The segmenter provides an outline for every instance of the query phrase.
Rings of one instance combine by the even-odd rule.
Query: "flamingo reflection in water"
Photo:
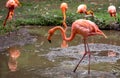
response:
[[[104,36],[106,39],[107,37],[98,27],[95,23],[90,21],[91,20],[79,19],[77,20],[76,21],[72,23],[71,34],[69,38],[66,37],[65,31],[61,26],[57,26],[49,30],[48,33],[49,34],[47,38],[49,42],[51,42],[51,38],[54,33],[56,30],[60,30],[61,32],[61,33],[63,40],[68,41],[72,41],[74,38],[76,34],[77,36],[77,34],[82,36],[83,38],[83,40],[85,52],[83,56],[78,63],[75,68],[73,72],[76,72],[76,70],[79,65],[86,55],[88,54],[89,58],[89,61],[88,74],[90,74],[90,59],[91,55],[89,47],[87,40],[89,36],[100,35]]]
[[[117,53],[111,50],[109,50],[108,53],[108,57],[113,57],[117,56]]]
[[[9,0],[6,2],[6,6],[8,9],[8,13],[6,18],[3,24],[5,27],[6,25],[6,23],[8,19],[11,20],[14,14],[14,9],[19,6],[20,6],[20,2],[17,0]]]
[[[11,72],[12,71],[16,71],[17,69],[17,59],[18,59],[20,55],[20,51],[16,48],[15,47],[11,47],[10,49],[9,47],[9,59],[8,66]]]

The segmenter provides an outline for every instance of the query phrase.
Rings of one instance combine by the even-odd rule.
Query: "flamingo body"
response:
[[[116,17],[116,7],[112,5],[108,7],[108,11],[111,17]]]
[[[77,13],[85,13],[87,10],[87,6],[84,4],[80,4],[82,5],[79,5],[77,9]]]
[[[87,9],[87,5],[83,4],[80,4],[77,9],[77,13],[85,13],[86,15],[90,15],[94,16],[94,15],[93,11],[89,10],[88,12]]]
[[[18,7],[19,3],[17,0],[8,0],[6,4],[6,7],[9,8],[14,7],[14,8]]]

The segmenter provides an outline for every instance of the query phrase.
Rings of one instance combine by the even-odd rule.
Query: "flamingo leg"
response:
[[[66,32],[67,27],[66,20],[66,13],[64,9],[63,14],[63,25]]]
[[[88,43],[85,44],[87,44],[88,52],[87,52],[89,57],[89,61],[88,68],[88,74],[90,74],[90,64],[91,54]]]
[[[2,24],[5,26],[6,26],[7,18],[8,20],[9,16],[10,11],[9,11],[6,18],[5,19],[4,23]]]
[[[84,39],[84,44],[85,52],[83,56],[78,63],[73,71],[74,72],[76,72],[76,70],[79,65],[84,58],[88,52],[87,53],[87,48],[85,48],[89,45],[86,44],[86,39]]]
[[[115,24],[117,22],[117,18],[115,16],[114,18]]]

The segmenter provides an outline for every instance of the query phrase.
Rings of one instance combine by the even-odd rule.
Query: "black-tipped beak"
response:
[[[51,42],[51,40],[47,40],[49,41],[50,44]]]

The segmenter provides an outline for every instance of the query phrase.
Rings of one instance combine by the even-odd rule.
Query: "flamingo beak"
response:
[[[49,43],[51,43],[51,40],[48,40]]]

